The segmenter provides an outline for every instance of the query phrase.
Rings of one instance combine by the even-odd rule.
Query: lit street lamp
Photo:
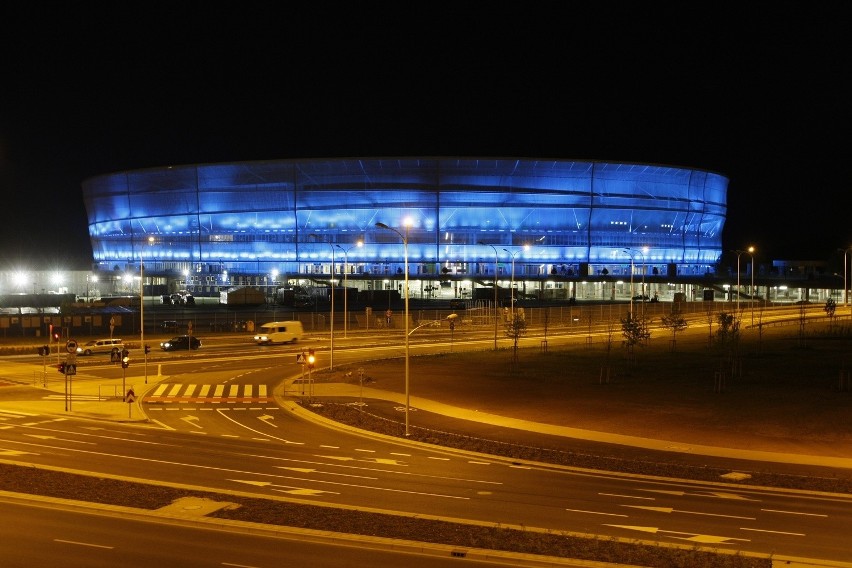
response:
[[[497,285],[498,263],[498,252],[495,246],[480,241],[478,244],[484,246],[489,246],[493,249],[495,254],[494,277],[494,323],[494,350],[497,350],[498,319],[498,294]]]
[[[503,250],[508,253],[511,257],[511,277],[510,300],[511,307],[510,310],[510,316],[513,326],[514,324],[514,290],[515,286],[514,282],[515,268],[515,259],[516,255],[523,251],[529,250],[530,246],[525,244],[522,249],[520,249],[514,253],[505,248]]]
[[[346,249],[336,244],[335,246],[343,251],[345,256],[344,271],[344,338],[347,339],[348,327],[348,320],[349,316],[348,307],[348,290],[347,286],[349,269],[348,264],[348,252],[354,248],[363,246],[363,241],[359,240],[356,244]]]
[[[754,283],[754,247],[749,247],[749,251],[751,259],[751,275],[750,298],[751,318],[751,322],[752,328],[754,325],[754,300],[755,296]]]
[[[737,295],[736,310],[739,315],[740,291],[740,260],[741,254],[748,252],[752,257],[752,267],[753,265],[753,254],[754,250],[755,250],[753,246],[749,246],[747,250],[733,250],[737,255]],[[752,271],[752,279],[753,277],[753,269]]]
[[[402,222],[406,229],[404,234],[398,230],[389,226],[384,223],[378,222],[374,225],[378,228],[389,230],[395,233],[402,239],[404,247],[404,297],[405,301],[404,308],[405,330],[405,436],[410,436],[409,427],[410,389],[409,356],[409,294],[408,271],[408,240],[410,227],[412,223],[410,219],[408,217]]]
[[[642,264],[643,268],[642,281],[642,290],[641,294],[644,302],[644,288],[645,284],[644,277],[645,253],[649,249],[644,246],[642,250],[629,248],[624,249],[624,252],[628,254],[631,260],[630,273],[630,311],[629,311],[631,320],[633,319],[634,311],[633,307],[634,297],[634,255],[639,253],[642,257]]]
[[[844,256],[843,260],[844,260],[843,276],[844,286],[843,301],[845,306],[849,304],[847,280],[847,253],[852,252],[852,247],[849,247],[845,249],[838,249],[843,252]]]
[[[143,257],[141,250],[140,252],[140,346],[143,351],[144,363],[144,381],[147,385],[148,374],[147,369],[147,352],[145,348],[144,337],[144,296]],[[149,246],[153,246],[155,242],[155,238],[150,235],[147,239]],[[122,393],[123,397],[127,393]]]
[[[332,253],[331,262],[331,275],[329,283],[331,300],[330,303],[330,347],[329,370],[333,370],[334,337],[334,281],[335,269],[334,250],[335,246],[331,243],[327,243],[331,248]],[[310,234],[307,236],[317,239],[321,238],[316,234]]]

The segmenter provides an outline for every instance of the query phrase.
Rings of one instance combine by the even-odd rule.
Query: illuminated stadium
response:
[[[83,191],[95,261],[100,271],[139,271],[142,260],[147,286],[186,289],[198,296],[217,295],[224,287],[326,285],[331,281],[361,290],[397,289],[407,263],[412,297],[474,298],[478,289],[513,289],[527,293],[547,291],[553,297],[573,297],[577,282],[597,282],[633,275],[674,280],[713,273],[722,252],[721,234],[726,214],[727,177],[708,171],[660,165],[593,161],[488,158],[409,157],[285,160],[175,166],[107,174],[83,181]]]

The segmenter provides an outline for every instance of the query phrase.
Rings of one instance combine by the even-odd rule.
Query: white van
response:
[[[258,329],[258,333],[254,337],[254,341],[259,345],[269,345],[275,343],[296,343],[302,338],[303,332],[303,327],[301,321],[279,321],[262,324]]]

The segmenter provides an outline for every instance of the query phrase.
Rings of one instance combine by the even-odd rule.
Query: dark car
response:
[[[201,345],[201,340],[193,336],[184,335],[180,336],[177,336],[164,342],[159,343],[162,350],[167,351],[198,349]]]

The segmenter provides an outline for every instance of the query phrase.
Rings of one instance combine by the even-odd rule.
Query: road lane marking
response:
[[[653,497],[646,497],[626,495],[618,494],[602,493],[598,493],[598,495],[603,496],[610,496],[614,497],[623,498],[643,500],[649,500],[653,501],[656,499]]]
[[[71,544],[90,547],[96,548],[109,549],[114,549],[114,547],[112,546],[101,545],[92,543],[87,543],[83,542],[66,540],[60,539],[54,539],[54,542],[62,543]]]
[[[826,514],[808,513],[804,512],[790,511],[779,510],[769,509],[759,509],[762,511],[767,512],[771,512],[775,513],[796,515],[807,516],[822,517],[826,518],[829,516]]]
[[[697,491],[691,492],[675,490],[643,489],[637,489],[640,491],[650,492],[678,496],[698,496],[724,499],[750,501],[761,501],[758,499],[754,499],[738,494],[728,492],[712,491]]]
[[[292,441],[282,438],[271,436],[267,433],[256,430],[229,417],[226,412],[221,409],[217,409],[217,413],[225,419],[230,421],[238,426],[246,429],[258,435],[267,437],[289,444],[300,445],[304,445],[304,442],[298,442]]]
[[[746,539],[705,534],[666,530],[657,527],[641,526],[619,525],[605,524],[605,526],[668,536],[672,538],[705,544],[735,544],[731,541],[751,542],[750,539]]]
[[[270,415],[264,415],[262,416],[256,417],[268,426],[271,426],[277,428],[279,427],[277,425],[273,423],[274,419],[274,417]]]
[[[589,514],[609,516],[620,517],[628,517],[628,515],[622,514],[610,513],[594,511],[582,510],[572,509],[566,508],[565,511],[572,512]]]
[[[740,530],[768,533],[785,535],[796,536],[807,536],[803,533],[798,533],[790,532],[761,529],[742,527],[740,527]]]
[[[746,520],[756,520],[756,518],[731,515],[719,514],[682,510],[677,510],[673,508],[667,507],[640,506],[638,505],[620,505],[623,507],[634,508],[664,513],[679,513],[697,515],[719,517]]]

